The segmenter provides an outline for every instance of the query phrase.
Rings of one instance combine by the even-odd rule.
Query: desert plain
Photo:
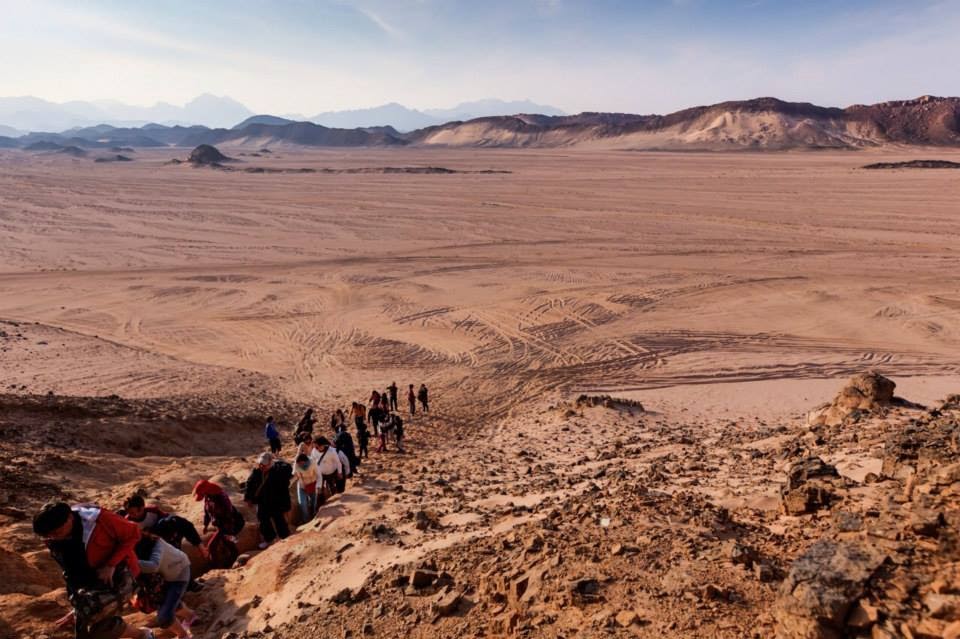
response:
[[[858,637],[943,636],[956,614],[921,603],[936,575],[956,566],[957,482],[902,499],[906,484],[928,480],[881,472],[890,437],[925,420],[954,419],[932,474],[956,464],[956,413],[942,400],[960,391],[960,170],[862,170],[868,162],[960,158],[959,152],[888,147],[870,152],[668,153],[563,149],[225,149],[237,161],[222,169],[169,164],[189,149],[137,150],[131,162],[101,162],[55,154],[0,151],[0,507],[0,573],[0,637],[66,637],[51,624],[68,609],[59,576],[23,516],[54,496],[118,507],[132,491],[199,522],[189,489],[199,478],[215,478],[236,494],[263,443],[262,420],[275,413],[287,437],[304,407],[315,407],[322,418],[393,383],[429,386],[432,412],[407,421],[407,453],[374,453],[361,467],[362,475],[289,540],[246,557],[244,566],[205,574],[205,589],[187,598],[202,615],[197,637],[497,636],[800,637],[803,613],[783,603],[794,560],[817,543],[862,544],[884,554],[850,592],[840,618],[810,622]],[[904,402],[817,430],[806,415],[866,370],[891,378]],[[781,504],[792,464],[814,456],[838,470],[829,506],[797,514]],[[886,585],[905,575],[914,581],[902,599],[890,595]],[[909,522],[936,512],[936,535]],[[875,521],[898,531],[892,540],[870,527]],[[837,519],[839,511],[867,521],[858,527]],[[430,574],[421,588],[409,582],[417,569]]]

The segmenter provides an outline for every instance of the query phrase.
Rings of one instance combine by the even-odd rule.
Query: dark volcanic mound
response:
[[[220,152],[216,147],[206,144],[202,144],[193,149],[188,159],[189,162],[195,165],[215,166],[225,162],[233,161],[231,159]]]
[[[128,157],[121,154],[115,154],[117,155],[99,157],[94,160],[98,163],[115,162],[128,162],[133,160]]]
[[[54,142],[42,140],[29,144],[23,148],[24,150],[31,151],[58,151],[64,148],[62,145]]]
[[[65,147],[58,149],[57,153],[68,155],[75,157],[82,157],[87,155],[86,151],[76,146],[65,146]]]
[[[861,167],[865,169],[895,169],[906,168],[929,169],[960,169],[960,163],[943,160],[912,160],[901,162],[882,162],[869,164]]]

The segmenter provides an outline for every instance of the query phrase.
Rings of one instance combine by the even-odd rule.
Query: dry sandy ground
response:
[[[864,171],[861,164],[924,157],[958,159],[951,152],[737,154],[490,150],[396,150],[304,151],[280,148],[257,158],[224,147],[246,167],[319,168],[445,167],[465,173],[250,173],[165,164],[186,150],[138,151],[132,163],[104,163],[44,154],[0,152],[0,390],[13,396],[109,396],[211,407],[246,421],[223,451],[190,452],[169,442],[153,452],[149,436],[130,452],[110,449],[104,456],[125,468],[113,478],[81,465],[48,477],[72,496],[116,505],[133,488],[143,488],[167,506],[198,516],[184,489],[198,477],[219,475],[233,488],[259,448],[257,419],[275,409],[288,424],[301,404],[315,405],[323,415],[394,381],[431,386],[435,416],[411,423],[411,455],[376,457],[363,480],[323,518],[322,531],[300,536],[274,564],[256,558],[244,572],[215,577],[217,604],[202,602],[209,634],[297,621],[290,593],[320,601],[382,569],[530,521],[522,505],[556,503],[589,490],[585,483],[550,484],[573,454],[591,458],[605,446],[583,421],[573,431],[559,406],[584,391],[640,399],[649,411],[635,434],[636,420],[597,416],[604,437],[651,437],[667,455],[675,429],[717,446],[719,433],[738,423],[756,438],[777,436],[774,425],[799,423],[804,412],[834,395],[842,378],[871,367],[895,378],[904,397],[928,404],[960,389],[960,178],[949,170]],[[400,521],[431,498],[430,478],[460,481],[440,535],[424,536],[411,523],[399,532],[418,537],[388,551],[357,532],[371,516]],[[776,509],[776,484],[745,486],[729,463],[721,486],[707,484],[700,493],[726,506]],[[99,419],[106,435],[124,428],[163,429],[174,409],[150,405]],[[52,472],[33,458],[53,444],[18,432],[5,438],[5,454],[31,453],[25,474]],[[512,461],[497,478],[495,453],[525,446],[539,457],[535,481]],[[23,522],[11,524],[10,549],[28,553],[36,549]],[[9,505],[29,509],[42,497],[42,484],[27,497],[5,494]],[[75,464],[98,447],[87,438],[64,454]],[[424,476],[427,488],[396,491],[413,473]],[[7,613],[10,633],[32,617]],[[638,453],[623,463],[632,468],[651,461]],[[685,626],[674,623],[655,632],[682,635]],[[257,592],[262,603],[236,611]]]

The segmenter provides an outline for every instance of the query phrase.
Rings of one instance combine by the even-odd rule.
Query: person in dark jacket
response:
[[[295,435],[303,432],[312,433],[317,419],[314,416],[314,412],[313,408],[308,408],[296,427]]]
[[[343,425],[337,430],[334,441],[334,446],[339,450],[343,451],[350,463],[352,473],[356,472],[360,462],[356,452],[353,439],[347,430],[346,425]]]
[[[420,402],[422,410],[425,413],[429,412],[428,394],[428,390],[425,384],[421,384],[417,396],[417,398]]]
[[[389,395],[390,411],[398,411],[398,386],[394,380],[388,388]]]
[[[407,396],[408,400],[411,419],[415,415],[416,411],[416,395],[414,391],[414,385],[409,383],[408,394]]]
[[[52,556],[62,569],[68,596],[74,611],[57,622],[61,627],[73,622],[77,639],[123,638],[136,639],[153,639],[153,632],[147,628],[136,628],[128,624],[121,616],[124,600],[132,594],[133,579],[138,575],[140,570],[134,550],[140,538],[140,531],[137,526],[114,513],[93,505],[70,506],[63,502],[51,502],[44,505],[33,519],[33,531],[44,540]],[[111,593],[105,599],[93,593]]]
[[[264,541],[259,546],[264,549],[277,538],[284,539],[290,534],[285,514],[291,509],[289,485],[293,475],[292,466],[281,460],[275,460],[272,454],[264,452],[258,457],[257,464],[246,481],[244,499],[248,505],[256,505],[260,531]]]

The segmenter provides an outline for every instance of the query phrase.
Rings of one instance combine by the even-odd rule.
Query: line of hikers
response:
[[[46,503],[33,519],[33,531],[42,538],[62,569],[72,612],[56,622],[58,626],[72,625],[78,639],[154,639],[154,630],[131,626],[121,617],[127,602],[142,613],[156,613],[155,625],[182,639],[192,638],[190,629],[198,617],[183,601],[184,593],[202,589],[191,574],[191,561],[181,546],[186,539],[213,568],[230,568],[239,556],[238,537],[247,523],[222,486],[203,478],[194,484],[193,499],[204,502],[202,533],[187,519],[146,504],[142,494],[131,495],[116,513],[93,504],[70,505],[64,502]],[[291,464],[277,457],[283,445],[274,418],[269,418],[264,432],[271,451],[260,454],[244,485],[243,502],[256,509],[262,548],[291,535],[286,516],[291,509],[290,483],[295,477],[300,524],[313,520],[319,507],[332,495],[345,492],[347,480],[356,474],[363,458],[369,457],[367,417],[380,443],[378,451],[385,451],[389,434],[395,439],[398,452],[403,452],[403,420],[396,412],[398,389],[395,382],[383,393],[372,392],[369,409],[355,401],[349,413],[357,430],[358,447],[347,429],[347,416],[339,409],[330,417],[334,440],[312,435],[316,420],[309,408],[295,430],[296,453]],[[424,413],[429,411],[428,389],[423,384],[415,395],[412,383],[407,394],[411,417],[415,414],[418,400]],[[214,534],[204,542],[203,538],[212,526]]]

